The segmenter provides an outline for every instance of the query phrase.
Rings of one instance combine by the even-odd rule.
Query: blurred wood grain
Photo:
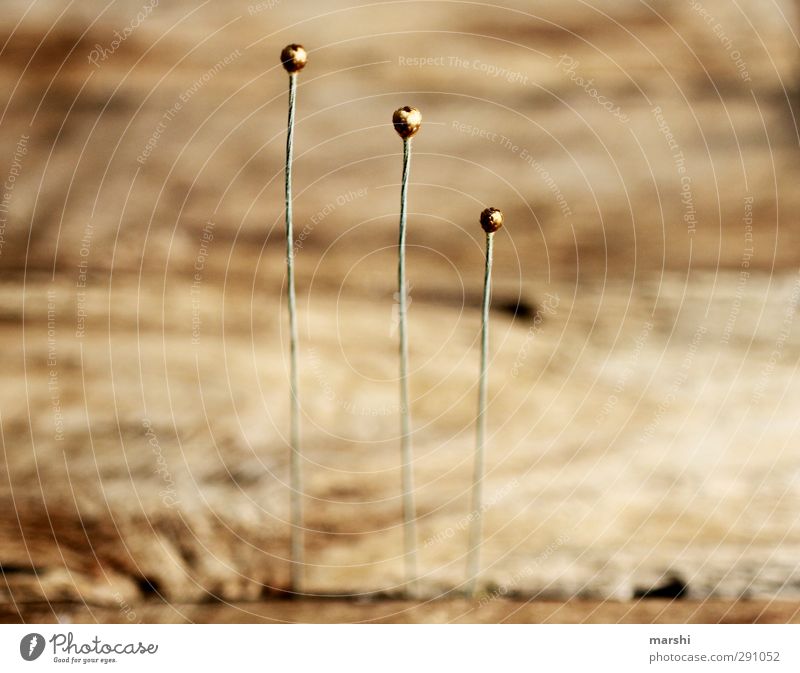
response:
[[[412,385],[422,584],[428,596],[444,594],[463,582],[476,377],[482,242],[476,216],[487,204],[503,208],[508,224],[496,246],[483,587],[538,598],[630,599],[674,575],[686,583],[689,598],[797,598],[800,500],[796,315],[800,264],[797,3],[707,0],[602,3],[506,0],[498,5],[451,2],[388,3],[351,7],[346,3],[163,3],[132,29],[143,3],[86,1],[65,9],[13,1],[0,21],[4,195],[0,210],[0,364],[5,378],[0,394],[0,603],[86,602],[119,614],[146,597],[178,602],[263,600],[281,593],[288,579],[288,415],[282,195],[286,84],[277,56],[284,43],[302,41],[312,54],[301,79],[295,165],[297,252],[307,494],[307,590],[319,594],[395,593],[402,579],[393,291],[401,145],[389,124],[392,110],[407,103],[422,108],[425,125],[414,142],[409,249]]]

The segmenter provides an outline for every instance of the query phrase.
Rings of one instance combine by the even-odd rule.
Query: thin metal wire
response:
[[[290,439],[290,472],[291,564],[290,577],[291,591],[301,591],[304,543],[301,458],[300,435],[300,413],[298,373],[298,331],[296,313],[296,300],[294,270],[294,247],[292,201],[292,180],[293,146],[296,100],[297,74],[289,74],[289,101],[285,177],[285,201],[286,225],[288,304],[290,331],[290,396],[291,400]]]
[[[413,458],[412,453],[408,377],[408,344],[406,318],[407,312],[407,287],[405,266],[406,250],[407,193],[410,169],[411,138],[403,140],[404,147],[399,232],[398,281],[399,293],[400,384],[401,451],[402,471],[402,500],[403,504],[406,592],[411,596],[415,595],[417,578],[416,517],[414,503]]]
[[[467,582],[466,591],[468,595],[474,595],[480,568],[480,550],[482,534],[482,499],[484,471],[484,448],[485,444],[489,338],[488,332],[494,233],[486,233],[486,254],[482,311],[481,354],[479,381],[478,410],[476,425],[476,441],[471,509],[471,521],[469,535],[467,563]]]

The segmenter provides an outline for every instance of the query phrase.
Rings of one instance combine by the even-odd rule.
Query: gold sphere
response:
[[[307,62],[307,53],[303,46],[298,44],[290,44],[283,48],[280,56],[283,67],[291,74],[295,73],[303,69]]]
[[[491,207],[482,211],[480,218],[480,225],[487,234],[493,234],[503,226],[503,214],[499,209]]]
[[[392,120],[395,129],[402,139],[408,139],[415,135],[418,131],[421,125],[422,117],[421,113],[417,108],[405,106],[393,112]]]

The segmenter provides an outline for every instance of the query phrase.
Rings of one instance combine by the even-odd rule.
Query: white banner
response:
[[[227,673],[236,670],[414,673],[449,671],[533,671],[546,670],[615,671],[669,670],[760,671],[799,671],[800,626],[772,625],[313,625],[7,625],[0,628],[0,671],[85,670],[99,668],[117,671],[188,671],[190,666]]]

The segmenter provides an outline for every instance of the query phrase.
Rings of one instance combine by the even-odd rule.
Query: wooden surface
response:
[[[679,601],[657,600],[638,602],[590,601],[586,600],[525,602],[502,599],[485,603],[462,600],[440,600],[422,603],[403,601],[383,601],[359,602],[327,600],[277,601],[234,604],[191,605],[150,603],[122,604],[117,608],[89,607],[70,604],[26,605],[21,613],[12,611],[2,614],[3,621],[9,622],[62,623],[388,623],[700,623],[704,624],[757,623],[797,623],[800,619],[800,611],[796,602],[776,601]]]
[[[288,41],[304,42],[311,56],[300,81],[295,186],[307,535],[305,590],[310,594],[394,593],[402,581],[394,276],[401,143],[389,125],[392,110],[407,103],[423,109],[424,127],[414,141],[409,229],[411,384],[422,592],[432,598],[461,586],[464,570],[477,376],[482,239],[476,216],[487,204],[503,208],[508,225],[496,239],[482,590],[541,600],[623,601],[569,608],[526,604],[523,620],[797,620],[793,601],[800,595],[800,495],[796,311],[800,293],[800,167],[794,106],[798,67],[796,6],[789,2],[618,2],[607,8],[579,2],[504,2],[502,7],[453,2],[392,3],[354,8],[337,0],[314,12],[305,3],[162,5],[110,53],[114,32],[132,23],[141,4],[85,2],[66,11],[12,2],[2,18],[0,177],[15,177],[3,203],[0,257],[0,440],[0,600],[5,606],[86,603],[93,609],[64,608],[76,620],[124,621],[125,605],[147,620],[245,620],[236,609],[196,607],[175,615],[148,602],[263,601],[284,589],[288,579],[288,361],[281,206],[286,80],[276,56]],[[669,608],[625,602],[673,581],[694,601]],[[259,619],[313,619],[317,603],[267,602]],[[340,603],[324,620],[391,619],[393,606],[362,608]],[[469,606],[455,602],[397,618],[469,621]],[[515,620],[514,605],[499,600],[479,620]]]

